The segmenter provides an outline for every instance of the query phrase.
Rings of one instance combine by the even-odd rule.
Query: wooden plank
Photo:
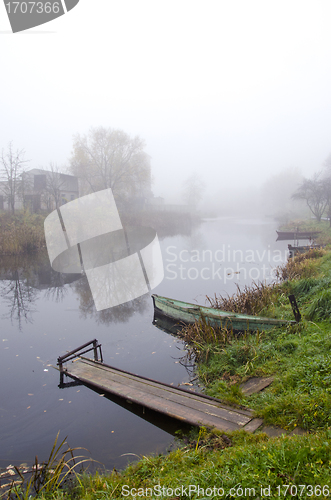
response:
[[[249,423],[244,426],[244,430],[245,430],[248,432],[254,432],[263,425],[263,420],[258,418],[253,418]]]
[[[198,394],[188,390],[181,389],[149,379],[126,372],[117,369],[104,364],[98,364],[100,369],[107,373],[106,377],[110,377],[115,382],[121,383],[132,388],[141,389],[141,385],[143,382],[149,393],[157,395],[160,389],[164,390],[162,397],[169,399],[174,402],[178,401],[178,397],[182,397],[186,394],[189,398],[190,403],[190,407],[198,409],[203,402],[207,404],[211,405],[215,402],[218,409],[222,404],[222,410],[226,410],[230,413],[233,413],[249,417],[247,421],[252,417],[253,413],[251,410],[243,409],[234,409],[233,407],[227,406],[214,398],[209,397],[203,394]],[[95,363],[88,359],[84,358],[80,360],[80,361],[87,366],[94,368]]]
[[[250,395],[254,393],[259,392],[268,386],[274,381],[273,377],[252,377],[252,378],[243,383],[240,387],[245,395]]]
[[[208,418],[208,424],[214,423],[214,417],[228,421],[227,428],[234,429],[244,425],[249,422],[251,418],[240,414],[219,408],[215,403],[211,404],[209,400],[205,401],[201,400],[200,408],[196,401],[193,408],[190,404],[190,394],[184,393],[172,394],[169,398],[169,391],[167,387],[160,387],[157,392],[151,393],[148,384],[136,382],[134,386],[128,385],[125,377],[114,372],[111,377],[104,378],[103,370],[92,366],[76,363],[74,367],[70,370],[71,374],[86,382],[97,386],[103,390],[122,396],[126,399],[162,412],[175,417],[179,417],[187,421],[193,418],[195,422],[201,421],[202,417]],[[223,428],[225,424],[223,421]]]
[[[142,377],[84,358],[79,358],[64,368],[64,373],[71,377],[109,393],[115,394],[127,400],[149,408],[193,425],[202,425],[216,428],[222,431],[231,431],[243,428],[250,430],[249,423],[252,422],[251,427],[254,427],[252,412],[248,410],[237,410],[226,406],[214,398],[177,388]]]

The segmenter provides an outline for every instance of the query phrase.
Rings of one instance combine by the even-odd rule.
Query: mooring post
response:
[[[298,322],[302,321],[301,320],[301,316],[296,300],[294,295],[289,295],[288,297],[290,301],[295,319]]]
[[[59,365],[60,373],[64,372],[63,371],[63,365],[62,358],[60,357],[58,357],[57,364]]]
[[[101,348],[101,344],[99,344],[99,348],[100,360],[102,364],[103,362],[103,357]]]
[[[98,351],[97,353],[98,342],[95,338],[93,341],[94,358],[95,361],[98,361]]]

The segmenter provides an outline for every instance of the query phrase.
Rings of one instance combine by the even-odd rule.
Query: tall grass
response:
[[[303,279],[313,277],[317,272],[318,263],[319,265],[318,259],[326,255],[326,251],[323,249],[311,249],[304,253],[298,255],[293,258],[288,260],[288,262],[281,266],[277,267],[275,271],[275,275],[278,280],[282,282],[289,280]]]
[[[43,222],[45,217],[35,214],[31,214],[28,211],[13,215],[6,213],[0,215],[0,255],[10,255],[33,254],[45,247],[45,240]]]
[[[63,449],[66,444],[66,438],[58,445],[59,432],[55,440],[47,461],[40,464],[36,456],[35,463],[31,471],[23,471],[19,468],[15,467],[16,475],[19,479],[13,480],[2,494],[0,494],[0,498],[7,500],[29,500],[34,497],[43,494],[50,494],[70,484],[69,489],[76,486],[79,481],[79,477],[76,472],[76,468],[91,460],[81,456],[75,456],[74,452],[80,448],[69,448]]]
[[[331,289],[325,289],[320,291],[316,295],[312,300],[307,310],[306,314],[306,318],[310,320],[320,321],[331,318]]]
[[[195,446],[184,446],[166,455],[145,456],[122,472],[113,472],[106,475],[97,474],[93,476],[86,475],[82,479],[83,488],[77,494],[76,499],[93,500],[107,500],[129,498],[191,499],[241,498],[250,499],[275,498],[328,498],[331,488],[330,455],[331,431],[324,431],[315,435],[299,436],[282,436],[276,439],[270,439],[263,433],[252,435],[239,430],[229,435],[218,436],[212,440],[202,431],[196,438]],[[70,496],[64,497],[60,494],[52,496],[53,500],[68,500],[76,497]],[[265,494],[260,494],[263,487]],[[212,492],[215,485],[216,491]]]
[[[215,294],[214,298],[206,297],[211,307],[233,312],[252,315],[259,314],[263,309],[267,309],[274,304],[277,296],[278,288],[276,284],[267,285],[263,283],[254,283],[250,286],[245,285],[243,289],[240,289],[239,285],[236,283],[237,289],[236,293],[231,296],[224,297],[220,295],[218,296]]]

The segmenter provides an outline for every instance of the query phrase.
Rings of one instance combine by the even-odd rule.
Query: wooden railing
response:
[[[57,361],[57,365],[59,366],[61,373],[63,370],[63,363],[64,363],[81,355],[94,350],[94,360],[97,361],[103,362],[102,350],[101,349],[101,344],[99,344],[97,339],[95,339],[89,342],[88,342],[69,352],[62,356],[58,357]],[[89,349],[83,350],[92,344],[93,344]],[[98,348],[99,349],[100,361],[98,355]]]

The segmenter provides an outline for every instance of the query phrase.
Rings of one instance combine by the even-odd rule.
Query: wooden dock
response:
[[[220,401],[211,397],[193,392],[130,373],[110,366],[102,362],[78,356],[65,365],[60,364],[61,373],[105,393],[116,395],[129,402],[137,404],[194,426],[204,426],[226,432],[241,429],[252,432],[262,425],[263,421],[254,417],[249,409],[236,409],[225,405]]]

